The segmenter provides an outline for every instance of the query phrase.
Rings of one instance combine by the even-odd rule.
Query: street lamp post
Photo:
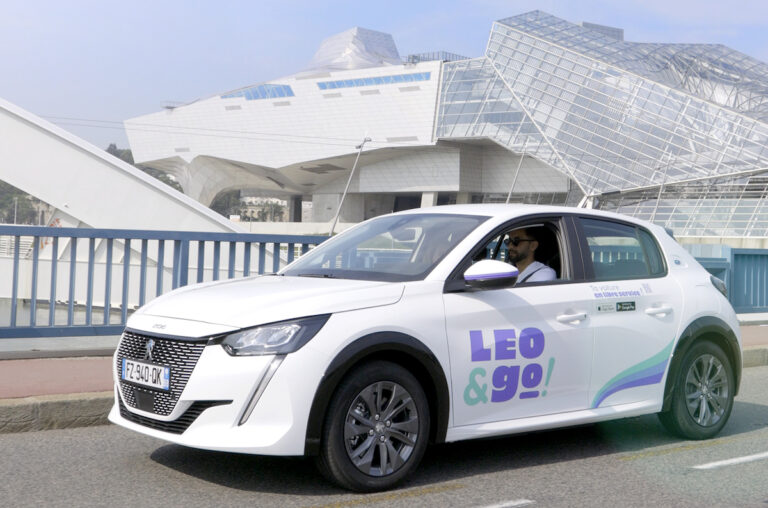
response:
[[[340,213],[344,200],[349,188],[357,165],[365,143],[370,142],[372,138],[365,137],[360,145],[357,145],[355,148],[359,150],[354,163],[347,182],[343,193],[330,229],[329,236],[332,236],[336,225],[340,215]]]

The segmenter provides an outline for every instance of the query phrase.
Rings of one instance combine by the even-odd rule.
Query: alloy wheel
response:
[[[721,361],[711,354],[703,354],[694,360],[687,373],[685,383],[685,400],[689,415],[699,426],[708,427],[716,425],[722,417],[728,404],[729,396],[729,386],[727,373]]]
[[[405,463],[413,451],[419,436],[419,417],[416,405],[407,390],[397,383],[382,381],[367,386],[354,398],[347,412],[344,427],[344,442],[348,457],[359,471],[369,476],[384,476],[396,473]]]

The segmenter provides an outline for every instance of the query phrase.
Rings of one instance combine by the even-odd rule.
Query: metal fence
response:
[[[322,236],[275,235],[165,231],[118,230],[14,226],[0,226],[0,268],[3,278],[1,298],[9,302],[4,321],[0,326],[0,338],[93,335],[112,335],[121,333],[130,311],[144,304],[150,298],[192,282],[204,282],[274,272],[328,237]]]
[[[768,250],[764,249],[731,249],[730,300],[736,312],[768,312]]]
[[[737,313],[768,312],[768,249],[754,249],[732,248],[722,245],[685,245],[686,249],[712,274],[725,282],[728,292],[728,298]]]
[[[129,314],[151,298],[192,282],[203,282],[275,272],[328,237],[323,236],[275,235],[34,227],[30,226],[0,226],[0,303],[7,303],[6,307],[0,306],[0,338],[112,335],[121,333]],[[733,249],[721,246],[686,246],[709,271],[726,282],[730,300],[737,312],[768,312],[768,249]]]

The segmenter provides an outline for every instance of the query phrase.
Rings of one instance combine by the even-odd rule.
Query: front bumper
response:
[[[306,347],[285,357],[266,386],[251,414],[243,421],[250,403],[268,371],[275,356],[232,357],[220,345],[210,345],[205,347],[173,411],[167,417],[140,410],[129,405],[121,392],[118,371],[114,372],[116,402],[109,415],[110,421],[126,428],[167,441],[196,448],[223,451],[270,455],[304,455],[307,420],[313,397],[322,376],[322,362],[316,362],[318,353]],[[314,357],[315,361],[305,361],[304,357]]]

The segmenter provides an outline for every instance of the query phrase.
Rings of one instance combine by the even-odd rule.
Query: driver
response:
[[[508,260],[517,267],[520,273],[517,279],[516,285],[528,282],[532,282],[551,281],[556,279],[556,273],[554,269],[534,259],[534,254],[539,245],[533,228],[529,229],[521,228],[508,233],[507,238],[503,241],[508,250]]]

